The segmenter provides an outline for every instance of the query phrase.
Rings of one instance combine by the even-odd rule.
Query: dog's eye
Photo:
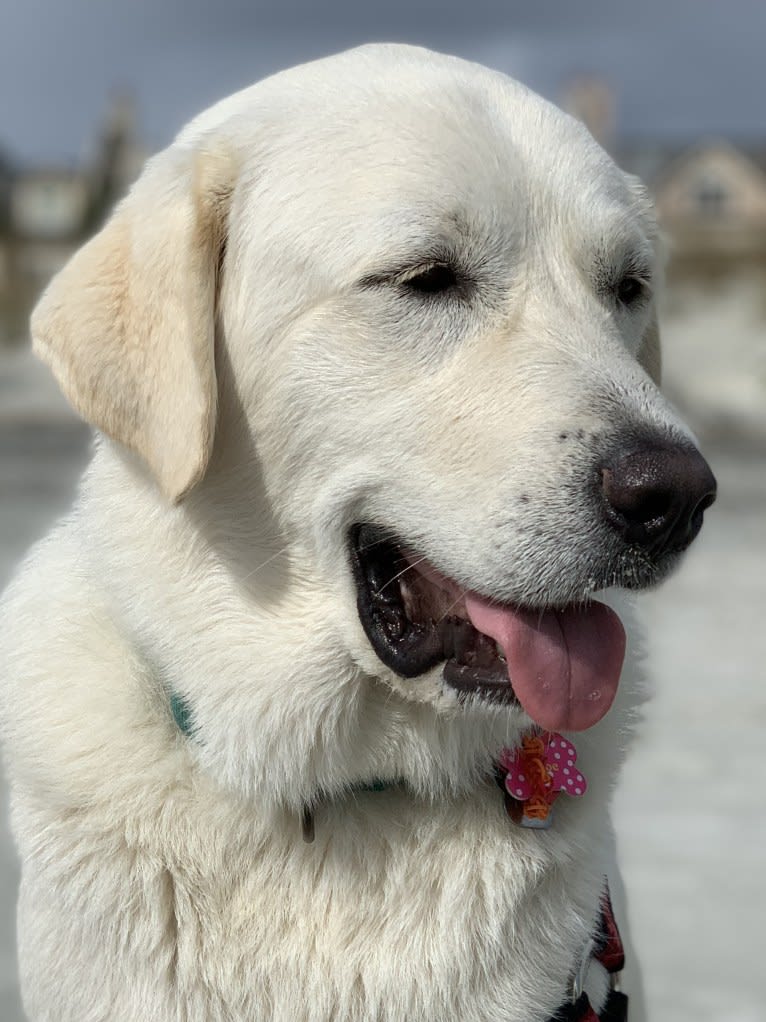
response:
[[[424,268],[401,281],[402,286],[409,290],[422,294],[438,294],[446,292],[454,288],[458,283],[458,276],[455,270],[448,264],[437,263]]]
[[[426,297],[453,294],[467,296],[471,281],[448,261],[435,262],[421,263],[409,269],[369,275],[360,280],[360,286],[364,288],[395,287],[400,294],[414,294]]]
[[[626,306],[630,306],[637,302],[644,294],[646,285],[645,281],[640,278],[635,276],[627,275],[620,280],[615,288],[615,295],[620,304]]]

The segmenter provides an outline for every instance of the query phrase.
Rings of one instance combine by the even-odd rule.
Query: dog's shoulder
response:
[[[16,680],[21,674],[30,676],[62,671],[61,647],[72,634],[73,619],[93,615],[97,597],[92,581],[85,576],[77,533],[76,517],[72,515],[61,522],[29,551],[0,599],[0,661],[2,672],[3,709],[6,714],[16,701],[8,696],[10,688],[16,696]]]
[[[147,688],[140,674],[145,670],[87,554],[77,512],[65,519],[30,551],[0,601],[0,721],[4,738],[6,764],[12,784],[18,779],[70,791],[77,799],[98,775],[98,764],[108,767],[141,713],[146,713]]]

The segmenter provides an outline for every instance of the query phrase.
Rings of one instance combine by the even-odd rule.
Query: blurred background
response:
[[[766,5],[759,0],[645,0],[639,5],[589,0],[470,0],[394,0],[366,5],[358,0],[28,0],[23,4],[3,0],[0,39],[0,589],[27,547],[70,502],[88,452],[88,430],[69,412],[48,375],[28,354],[27,322],[31,305],[48,279],[97,226],[154,150],[166,144],[186,120],[213,101],[280,68],[371,40],[407,41],[458,54],[510,73],[582,119],[622,166],[644,178],[654,195],[671,250],[662,314],[666,390],[694,427],[719,479],[719,499],[682,569],[661,591],[641,597],[650,628],[649,659],[656,695],[613,803],[633,931],[643,964],[649,1019],[679,1022],[762,1022],[766,1017],[763,920],[766,907],[766,244]],[[14,907],[18,871],[5,822],[0,830],[0,1020],[21,1022],[15,976]]]

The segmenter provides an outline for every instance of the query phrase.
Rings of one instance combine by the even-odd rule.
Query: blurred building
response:
[[[766,151],[752,146],[738,147],[723,139],[710,139],[685,148],[648,146],[619,150],[615,154],[622,166],[643,178],[653,192],[660,221],[670,241],[671,273],[675,279],[691,275],[706,278],[766,267]]]
[[[652,192],[667,248],[667,281],[661,311],[665,389],[701,434],[714,441],[725,440],[763,451],[766,440],[766,139],[737,144],[724,138],[701,139],[691,144],[670,144],[653,140],[623,142],[616,137],[615,97],[607,84],[598,79],[577,78],[565,92],[562,106],[581,120],[624,169],[640,177]]]
[[[639,176],[653,192],[661,224],[670,241],[671,271],[674,276],[738,272],[747,264],[763,265],[766,261],[766,136],[762,146],[736,145],[724,139],[712,138],[689,145],[659,144],[653,141],[622,143],[616,137],[616,99],[608,84],[601,79],[583,76],[572,81],[565,90],[562,107],[585,123],[593,135],[624,169]]]
[[[0,342],[25,338],[30,308],[41,289],[72,253],[100,224],[113,204],[126,190],[139,171],[147,155],[138,135],[133,104],[122,96],[114,102],[96,137],[91,157],[78,167],[15,167],[11,159],[0,154]]]

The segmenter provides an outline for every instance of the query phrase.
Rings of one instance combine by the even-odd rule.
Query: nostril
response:
[[[633,517],[638,521],[647,525],[665,519],[672,509],[672,496],[669,492],[661,490],[654,491],[650,489],[640,491],[635,500],[632,510]]]
[[[608,508],[622,522],[628,525],[648,526],[655,522],[663,521],[672,511],[673,495],[668,489],[656,486],[641,473],[620,471],[620,466],[616,469],[602,469],[602,490],[607,502]]]
[[[717,493],[715,481],[713,478],[711,489],[702,498],[695,509],[695,514],[698,514],[702,515],[715,501]]]
[[[715,480],[706,462],[695,448],[655,442],[641,449],[620,455],[601,470],[601,486],[608,521],[628,543],[639,546],[656,555],[672,550],[683,550],[693,539],[701,527],[704,510],[715,500]]]
[[[700,531],[703,523],[704,511],[708,509],[715,501],[716,495],[715,488],[701,499],[695,508],[690,518],[686,535],[683,537],[684,541],[680,549],[683,549],[690,544]]]

